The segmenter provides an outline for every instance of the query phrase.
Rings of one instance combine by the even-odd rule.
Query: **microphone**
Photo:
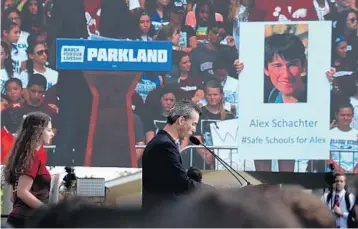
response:
[[[200,142],[200,140],[194,136],[190,136],[189,138],[190,142],[191,142],[195,145],[200,145],[202,146],[211,153],[214,157],[216,159],[231,173],[240,184],[241,185],[243,185],[239,178],[235,175],[236,174],[244,180],[247,184],[247,185],[251,185],[249,181],[246,179],[240,174],[235,170],[227,163],[206,146]],[[235,174],[233,172],[234,170]]]

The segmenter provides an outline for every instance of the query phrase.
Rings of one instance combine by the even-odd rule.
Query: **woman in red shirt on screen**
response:
[[[51,177],[49,172],[46,167],[46,153],[43,147],[44,144],[49,144],[54,136],[52,129],[51,118],[46,114],[39,112],[28,113],[24,120],[22,126],[14,143],[14,145],[4,169],[5,180],[11,187],[13,194],[10,199],[13,203],[13,209],[9,215],[8,219],[8,223],[14,227],[24,227],[27,219],[31,214],[32,210],[35,209],[48,202],[50,189]]]

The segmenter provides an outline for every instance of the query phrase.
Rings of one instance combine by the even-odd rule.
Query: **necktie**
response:
[[[334,206],[340,207],[339,206],[339,195],[336,194],[335,197],[334,202]]]
[[[339,195],[336,194],[335,196],[334,203],[334,208],[335,206],[339,207],[339,203],[340,205],[339,200]],[[337,228],[340,228],[340,221],[339,223],[340,217],[338,216],[336,220],[336,224]]]

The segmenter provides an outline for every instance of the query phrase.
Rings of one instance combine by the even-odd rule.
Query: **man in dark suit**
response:
[[[143,168],[142,171],[142,209],[146,212],[153,208],[169,201],[175,201],[179,196],[200,186],[201,184],[189,178],[182,164],[182,159],[179,150],[179,141],[195,133],[201,111],[199,107],[190,100],[179,100],[169,113],[167,117],[167,123],[163,130],[160,130],[157,134],[147,145],[144,151],[142,161]]]

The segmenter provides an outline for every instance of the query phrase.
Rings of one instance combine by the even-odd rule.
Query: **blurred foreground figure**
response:
[[[27,225],[30,228],[63,228],[92,227],[113,228],[117,227],[146,228],[202,228],[206,227],[213,228],[315,228],[334,228],[334,221],[329,211],[317,197],[306,193],[300,188],[278,188],[258,185],[239,188],[218,190],[214,189],[199,189],[188,195],[181,196],[179,201],[166,203],[144,215],[139,206],[104,207],[83,202],[78,199],[68,199],[56,205],[37,210]]]
[[[260,186],[248,186],[238,189],[216,190],[208,190],[198,191],[187,197],[184,197],[181,202],[174,206],[169,206],[146,216],[144,225],[150,225],[153,227],[185,227],[201,228],[208,227],[227,228],[231,227],[242,228],[269,228],[273,227],[280,228],[312,227],[319,228],[323,228],[334,227],[334,221],[329,211],[317,197],[306,193],[301,189],[297,188],[272,188],[258,185]]]

